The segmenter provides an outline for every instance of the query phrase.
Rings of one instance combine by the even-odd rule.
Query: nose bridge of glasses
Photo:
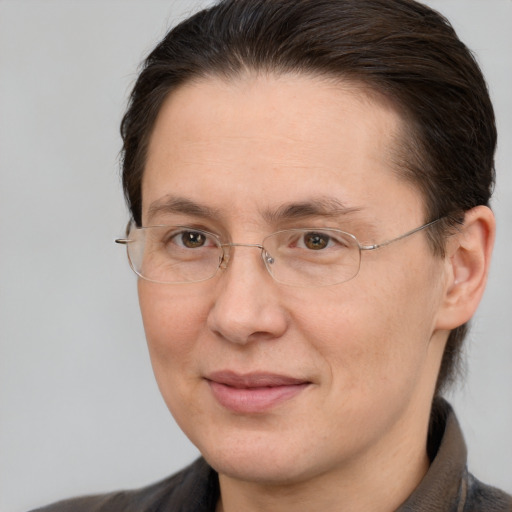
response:
[[[220,267],[224,269],[228,266],[231,257],[231,253],[230,249],[233,247],[241,247],[256,248],[260,250],[263,257],[264,252],[265,252],[264,248],[262,244],[235,243],[224,243],[219,245],[223,251],[223,255]]]

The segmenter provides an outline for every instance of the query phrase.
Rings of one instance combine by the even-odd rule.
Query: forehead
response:
[[[370,149],[382,156],[387,156],[403,122],[391,101],[364,84],[315,76],[286,74],[282,75],[249,74],[230,79],[212,77],[187,83],[172,92],[163,103],[156,121],[150,141],[150,153],[164,137],[166,144],[185,144],[209,142],[218,137],[232,137],[234,143],[239,144],[242,137],[253,136],[253,144],[258,138],[262,144],[268,144],[272,139],[278,143],[300,141],[310,146],[318,145],[318,139],[323,139],[326,145],[331,142],[341,148],[349,133],[358,135],[358,142],[364,143],[364,138],[373,140]]]
[[[402,119],[391,103],[357,84],[299,75],[253,75],[227,81],[213,78],[187,84],[170,94],[162,106],[150,140],[142,189],[143,215],[153,203],[168,194],[179,195],[200,203],[206,201],[237,205],[237,201],[270,209],[279,207],[279,202],[306,201],[308,194],[325,197],[330,194],[350,208],[359,208],[361,201],[368,203],[375,200],[384,187],[390,200],[409,186],[397,178],[393,161],[393,152],[403,124]]]

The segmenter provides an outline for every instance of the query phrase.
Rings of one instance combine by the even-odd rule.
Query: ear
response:
[[[437,319],[437,328],[450,330],[467,322],[475,313],[484,291],[489,270],[491,255],[495,237],[495,219],[491,210],[484,206],[478,206],[466,212],[464,222],[459,232],[449,238],[447,243],[445,260],[446,280],[443,301]]]

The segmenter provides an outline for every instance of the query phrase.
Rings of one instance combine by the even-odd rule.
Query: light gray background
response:
[[[145,485],[173,472],[195,457],[196,452],[170,418],[153,380],[137,305],[135,280],[126,263],[123,248],[114,245],[113,239],[122,233],[127,218],[118,178],[119,123],[127,94],[140,61],[171,24],[197,8],[198,2],[186,1],[0,0],[0,512],[17,512],[67,496]],[[469,371],[465,385],[452,396],[469,444],[471,468],[479,477],[512,492],[512,266],[511,262],[512,194],[512,2],[508,0],[439,0],[427,2],[449,16],[462,38],[476,52],[488,79],[498,118],[500,145],[497,159],[498,187],[493,205],[498,219],[498,240],[488,291],[477,316],[468,346]]]

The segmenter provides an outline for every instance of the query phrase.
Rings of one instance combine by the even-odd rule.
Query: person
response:
[[[173,28],[146,59],[122,122],[124,191],[132,217],[125,237],[116,241],[126,246],[131,267],[138,275],[138,295],[153,369],[164,400],[179,425],[203,456],[183,471],[146,488],[68,500],[39,510],[50,511],[319,511],[512,511],[512,497],[475,479],[466,469],[466,448],[454,412],[441,394],[456,377],[462,343],[485,287],[496,225],[489,203],[494,181],[495,121],[486,83],[473,57],[444,17],[414,0],[222,0]]]

